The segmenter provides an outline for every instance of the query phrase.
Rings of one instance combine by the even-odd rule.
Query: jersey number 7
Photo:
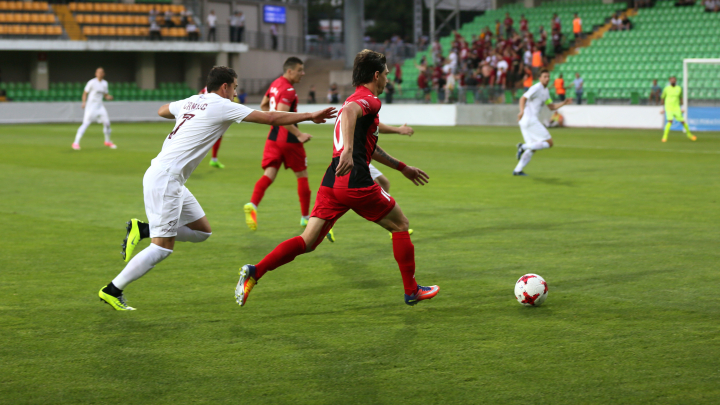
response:
[[[185,122],[189,120],[195,116],[194,114],[184,114],[182,118],[183,118],[183,121],[175,127],[173,131],[169,134],[168,139],[172,139],[172,136],[175,135],[180,128]]]

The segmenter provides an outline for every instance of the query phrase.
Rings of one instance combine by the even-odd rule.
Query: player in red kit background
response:
[[[393,198],[372,180],[369,164],[373,160],[400,171],[416,185],[424,185],[429,179],[426,173],[417,168],[408,166],[389,155],[377,145],[380,122],[378,113],[382,104],[378,98],[387,83],[388,70],[385,55],[365,49],[356,56],[353,69],[353,83],[356,87],[356,92],[348,98],[338,114],[334,131],[332,161],[323,179],[310,220],[303,234],[283,242],[256,265],[245,265],[240,270],[240,278],[235,291],[236,300],[242,307],[246,302],[249,294],[260,278],[268,272],[292,261],[299,255],[313,251],[321,242],[336,221],[351,209],[364,218],[377,224],[392,232],[394,258],[398,263],[404,287],[406,304],[414,305],[423,300],[432,298],[440,291],[438,286],[422,287],[415,280],[415,266],[414,247],[409,236],[409,222]]]
[[[308,182],[307,159],[303,144],[312,138],[311,134],[302,133],[296,125],[272,126],[265,145],[262,163],[264,174],[256,183],[250,202],[245,204],[244,209],[247,225],[254,232],[257,228],[257,208],[262,200],[266,190],[274,181],[281,165],[293,170],[297,178],[299,199],[301,208],[301,218],[300,225],[304,227],[308,224],[311,193]],[[302,60],[296,57],[289,57],[283,65],[284,74],[274,81],[264,96],[260,106],[263,111],[297,111],[298,97],[293,86],[301,80],[305,73]]]

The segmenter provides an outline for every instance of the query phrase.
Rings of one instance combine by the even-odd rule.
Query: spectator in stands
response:
[[[576,100],[578,105],[582,105],[582,97],[584,90],[584,86],[583,88],[584,81],[580,76],[579,72],[575,72],[575,78],[573,81],[573,83],[576,95]]]
[[[394,87],[396,87],[399,95],[402,95],[402,73],[401,64],[398,62],[396,62],[395,67],[395,72],[393,81],[395,85]]]
[[[521,14],[520,25],[520,31],[521,35],[525,36],[526,33],[529,32],[528,27],[528,21],[525,17],[524,14]]]
[[[582,21],[579,16],[578,13],[574,13],[573,26],[573,32],[576,40],[582,37]]]
[[[277,24],[272,24],[270,27],[270,31],[272,42],[272,48],[273,50],[277,50],[278,44],[278,29]]]
[[[707,12],[719,12],[720,10],[720,0],[704,0],[703,5],[706,13]]]
[[[244,88],[241,88],[238,92],[237,96],[239,104],[245,104],[247,96],[247,94]]]
[[[316,104],[316,95],[315,86],[311,84],[310,89],[308,94],[307,103],[310,104]]]
[[[533,54],[530,47],[528,46],[523,54],[523,58],[522,60],[523,64],[529,67],[532,63],[532,60]]]
[[[230,28],[230,42],[238,42],[236,43],[242,42],[242,37],[244,29],[244,17],[242,12],[238,11],[231,17],[229,22]]]
[[[4,89],[0,89],[0,102],[6,102],[11,101],[7,96],[6,90]]]
[[[442,59],[442,48],[438,40],[434,40],[432,46],[433,65],[437,66],[441,63]]]
[[[210,12],[208,16],[207,17],[208,31],[208,35],[207,40],[215,42],[216,40],[216,29],[217,17],[215,14],[214,10],[210,10]]]
[[[415,64],[415,66],[419,72],[424,73],[428,70],[427,60],[426,55],[423,55],[421,58],[419,66],[418,64]]]
[[[338,104],[339,102],[339,96],[338,87],[336,83],[333,83],[330,88],[328,92],[328,102],[332,104]]]
[[[152,7],[149,12],[148,21],[149,24],[151,24],[157,20],[158,13],[154,6]]]
[[[385,94],[385,99],[386,97],[385,103],[390,104],[392,104],[393,100],[393,96],[395,91],[395,87],[391,81],[387,81],[386,85]]]
[[[418,88],[422,91],[424,100],[426,103],[430,101],[430,95],[431,91],[430,86],[428,80],[429,73],[426,69],[425,71],[419,71],[418,78],[417,82]]]
[[[448,56],[448,62],[450,66],[453,73],[457,72],[458,64],[458,59],[457,50],[453,48]]]
[[[501,24],[500,20],[496,20],[495,25],[495,31],[494,35],[498,38],[501,34],[501,28],[502,24]]]
[[[623,29],[623,24],[621,19],[620,18],[618,13],[614,13],[611,19],[611,25],[610,30],[613,31],[619,31]]]
[[[661,101],[661,97],[662,89],[658,84],[657,79],[654,79],[652,85],[649,99],[649,103],[652,104],[659,105]]]
[[[153,19],[150,23],[149,32],[150,40],[161,40],[161,28],[157,21]]]
[[[510,12],[506,12],[506,15],[504,21],[505,37],[509,39],[513,31],[513,24],[514,22],[509,13]]]
[[[507,88],[507,74],[509,69],[509,65],[505,58],[502,58],[498,60],[496,68],[496,83],[503,89]]]
[[[557,96],[560,101],[564,101],[566,97],[566,92],[565,85],[562,72],[561,74],[560,72],[559,77],[555,79],[554,84]]]
[[[632,28],[632,23],[628,17],[626,13],[625,15],[622,19],[622,29],[625,30],[631,30]]]
[[[531,69],[529,64],[525,64],[524,66],[523,64],[523,83],[522,83],[524,90],[525,91],[529,90],[530,86],[531,88],[533,84],[533,73]]]
[[[554,31],[556,30],[560,32],[561,30],[561,22],[559,16],[555,13],[554,12],[551,22],[551,30]]]
[[[563,50],[562,43],[562,35],[560,31],[561,30],[553,30],[552,35],[552,41],[553,45],[554,53],[556,56],[561,54]]]
[[[543,66],[543,56],[538,47],[535,47],[532,57],[532,65],[531,63],[533,76],[536,79],[540,70]]]
[[[185,27],[188,39],[190,41],[194,42],[199,40],[199,30],[197,26],[194,21],[195,20],[189,19],[188,22]]]
[[[187,26],[190,21],[192,18],[192,11],[188,9],[182,13],[181,25],[184,27]]]
[[[538,32],[539,36],[539,39],[537,43],[537,47],[543,56],[546,55],[547,37],[547,33],[544,28],[543,26],[539,26]]]
[[[168,28],[170,28],[174,27],[173,14],[169,9],[165,11],[164,16],[164,26]]]

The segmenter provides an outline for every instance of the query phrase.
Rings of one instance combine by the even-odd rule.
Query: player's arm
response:
[[[336,110],[333,106],[328,108],[310,113],[297,113],[277,111],[262,111],[254,110],[243,119],[243,121],[274,126],[289,125],[305,121],[312,121],[316,123],[325,123],[327,119],[335,118],[336,114]]]
[[[262,111],[270,111],[270,100],[268,96],[266,95],[265,94],[261,102],[260,107]]]
[[[386,125],[380,122],[378,128],[380,133],[387,134],[395,134],[411,136],[415,133],[412,127],[407,126],[407,124],[403,124],[403,125],[398,127]]]
[[[87,99],[88,93],[87,91],[84,91],[82,97],[82,106],[83,110],[85,108]]]
[[[562,107],[571,103],[572,103],[572,98],[568,98],[563,101],[564,102],[558,103],[551,103],[547,104],[548,108],[552,111],[554,111]]]
[[[343,140],[343,147],[336,172],[336,176],[343,176],[351,172],[354,166],[353,156],[354,140],[354,135],[357,119],[362,116],[363,112],[361,107],[356,102],[351,102],[343,107],[343,112],[340,127]]]
[[[284,128],[288,130],[288,132],[295,136],[302,144],[312,139],[311,135],[306,133],[302,133],[296,126],[292,125],[285,125]],[[290,112],[290,106],[284,103],[280,103],[276,106],[277,111]]]
[[[113,100],[113,96],[108,93],[107,92],[104,96],[104,99],[108,101],[109,101]]]
[[[522,118],[524,114],[525,107],[527,102],[527,97],[523,96],[522,96],[519,101],[519,109],[518,120],[519,122]]]
[[[158,111],[158,115],[164,118],[171,119],[175,119],[175,116],[171,113],[169,108],[170,104],[166,104],[162,106],[161,106]]]
[[[406,165],[388,154],[380,147],[377,145],[372,157],[375,161],[402,172],[404,176],[411,180],[416,185],[423,185],[429,182],[429,176],[423,171],[418,168]]]

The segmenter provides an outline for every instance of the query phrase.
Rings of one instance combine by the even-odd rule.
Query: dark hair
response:
[[[283,73],[287,71],[289,69],[293,69],[298,65],[302,65],[303,61],[297,57],[290,57],[284,62],[283,67]]]
[[[366,49],[357,54],[354,63],[352,77],[352,85],[356,87],[373,81],[375,72],[385,73],[386,65],[386,58],[383,54]]]
[[[549,75],[549,70],[544,68],[539,71],[539,75],[542,75],[544,73],[548,73]]]
[[[238,76],[234,70],[228,67],[224,66],[216,66],[211,69],[208,75],[206,83],[207,91],[210,92],[218,90],[222,85],[227,83],[231,85]]]

